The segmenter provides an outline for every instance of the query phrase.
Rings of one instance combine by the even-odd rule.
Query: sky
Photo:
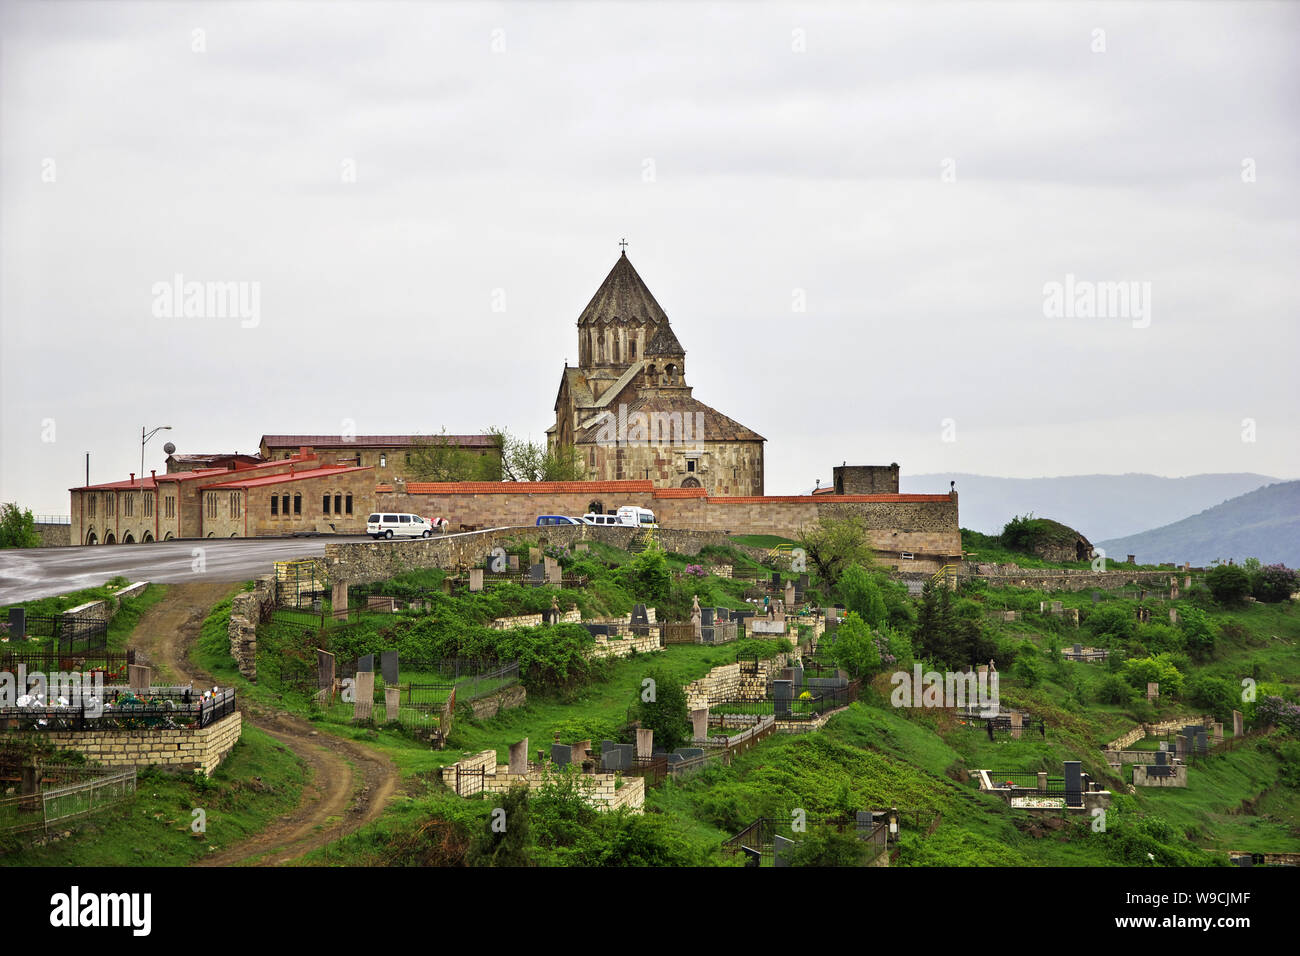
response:
[[[0,2],[0,496],[40,513],[67,514],[69,486],[112,480],[140,469],[140,429],[171,425],[148,444],[145,467],[163,470],[164,440],[183,452],[254,452],[262,433],[470,433],[495,425],[542,442],[565,362],[577,363],[576,318],[618,257],[620,243],[673,322],[695,396],[765,436],[767,493],[803,493],[840,463],[900,463],[903,474],[1038,475],[1237,472],[1300,478],[1297,384],[1300,162],[1296,4],[1104,3],[1100,4],[318,3]],[[197,313],[166,297],[177,278],[205,289],[227,282],[244,297]]]

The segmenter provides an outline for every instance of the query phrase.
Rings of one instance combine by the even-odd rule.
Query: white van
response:
[[[582,521],[584,524],[597,526],[630,526],[630,522],[624,521],[619,515],[612,515],[592,513],[588,513],[582,516]]]
[[[367,519],[366,533],[375,538],[385,538],[390,539],[396,536],[407,537],[429,537],[435,532],[432,523],[428,520],[417,515],[398,513],[371,513]]]
[[[622,519],[624,523],[632,526],[644,528],[657,529],[658,525],[654,513],[649,509],[633,506],[624,506],[617,509],[617,516]]]

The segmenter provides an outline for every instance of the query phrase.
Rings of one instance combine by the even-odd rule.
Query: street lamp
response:
[[[172,426],[160,426],[148,431],[142,426],[140,479],[143,481],[145,444],[160,430],[171,430]]]

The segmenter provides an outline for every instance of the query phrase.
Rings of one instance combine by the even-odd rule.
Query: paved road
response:
[[[230,539],[180,540],[143,544],[0,550],[0,605],[96,586],[117,575],[156,582],[194,581],[196,577],[194,548],[202,548],[203,578],[210,581],[243,581],[272,570],[273,561],[322,556],[326,542],[367,541],[366,535],[310,538]]]

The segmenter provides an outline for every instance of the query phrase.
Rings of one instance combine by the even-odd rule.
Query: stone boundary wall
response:
[[[772,658],[760,661],[757,675],[741,675],[739,662],[719,666],[712,669],[704,676],[684,686],[689,710],[707,706],[709,699],[748,700],[761,700],[765,698],[768,680],[787,666],[788,660],[793,654],[781,653]]]
[[[522,684],[514,684],[488,695],[471,700],[468,704],[472,711],[475,719],[482,720],[493,717],[505,710],[524,706],[526,702],[526,691]]]
[[[37,522],[34,527],[41,540],[40,547],[66,547],[72,544],[70,523],[61,523],[57,524]]]
[[[441,776],[443,784],[455,792],[457,767],[469,770],[483,770],[483,792],[496,794],[508,792],[513,786],[524,786],[533,789],[542,788],[548,776],[546,765],[530,764],[526,774],[511,774],[507,764],[497,764],[496,750],[486,750],[442,769]],[[612,773],[596,773],[581,775],[585,801],[599,811],[612,811],[624,807],[637,814],[642,813],[645,799],[645,782],[643,778],[632,776],[624,778]]]
[[[641,654],[653,653],[662,650],[659,634],[637,635],[633,634],[629,627],[626,631],[620,627],[619,637],[612,639],[604,635],[595,635],[595,644],[589,656],[595,659],[599,659],[612,657],[617,658],[630,656],[634,653]]]
[[[197,729],[162,729],[63,731],[27,734],[29,738],[48,742],[58,748],[78,751],[91,760],[107,766],[155,766],[166,770],[200,772],[209,777],[241,737],[242,729],[242,715],[237,711],[206,727]]]
[[[230,653],[242,675],[251,680],[256,680],[256,628],[270,617],[274,604],[274,575],[263,575],[256,578],[254,591],[237,593],[232,599],[230,619],[228,625],[228,633]]]
[[[1148,767],[1144,765],[1134,765],[1133,770],[1133,786],[1166,787],[1184,788],[1188,786],[1187,773],[1188,767],[1184,764],[1176,764],[1172,775],[1159,777],[1148,775]]]
[[[1087,569],[1052,569],[1032,570],[1018,569],[994,574],[972,574],[964,572],[958,576],[959,581],[984,580],[1000,586],[1017,586],[1047,591],[1082,591],[1094,588],[1105,590],[1116,590],[1131,584],[1150,585],[1154,588],[1166,588],[1177,575],[1169,571],[1144,571],[1122,570],[1094,571]]]
[[[1123,750],[1131,744],[1148,736],[1156,736],[1180,730],[1191,724],[1197,724],[1209,728],[1214,723],[1212,714],[1179,718],[1172,718],[1155,723],[1143,724],[1106,744],[1102,749],[1106,751]]]
[[[142,581],[133,583],[104,599],[86,603],[62,612],[60,616],[64,622],[81,621],[96,621],[106,623],[110,622],[120,608],[122,599],[137,597],[147,588],[149,582]]]

